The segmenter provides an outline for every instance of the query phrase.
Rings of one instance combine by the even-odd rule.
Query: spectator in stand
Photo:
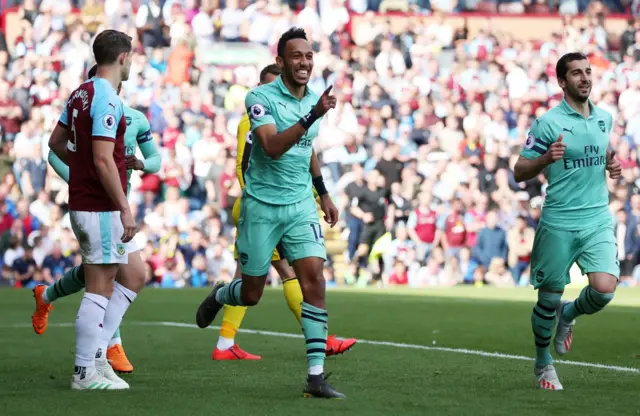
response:
[[[397,17],[375,15],[383,2],[339,1],[289,2],[302,12],[297,15],[278,1],[257,1],[245,8],[237,2],[158,0],[90,0],[74,2],[67,0],[24,1],[17,10],[17,25],[7,25],[0,39],[0,178],[0,233],[0,255],[13,263],[28,243],[37,258],[47,258],[60,248],[63,257],[75,263],[79,249],[69,229],[67,187],[44,163],[49,136],[69,94],[93,63],[90,46],[95,34],[107,27],[125,31],[133,37],[131,80],[122,88],[126,103],[146,114],[164,161],[161,175],[132,175],[131,203],[135,205],[149,270],[149,284],[168,287],[209,284],[218,279],[231,279],[233,230],[226,211],[238,195],[232,169],[237,124],[245,111],[242,104],[247,91],[255,85],[264,54],[273,54],[279,34],[296,23],[306,28],[316,51],[310,85],[317,93],[334,84],[339,107],[322,121],[315,147],[329,191],[344,207],[339,233],[326,233],[326,238],[345,239],[346,262],[368,255],[356,254],[360,241],[376,244],[375,225],[393,250],[384,251],[383,281],[387,282],[398,259],[405,265],[410,287],[457,284],[460,280],[477,284],[505,282],[506,264],[489,260],[479,267],[469,252],[478,252],[480,232],[486,228],[487,209],[496,210],[509,244],[508,265],[516,279],[525,275],[526,244],[540,217],[547,184],[544,175],[517,185],[511,169],[528,136],[532,121],[561,99],[554,70],[556,60],[567,51],[588,51],[594,75],[593,102],[614,116],[610,142],[624,165],[622,180],[610,183],[612,212],[626,209],[626,222],[618,224],[618,238],[624,234],[624,261],[637,265],[639,175],[637,147],[640,142],[640,33],[637,19],[611,34],[617,23],[606,12],[622,10],[619,2],[560,2],[560,9],[586,13],[584,18],[558,18],[558,29],[542,30],[534,41],[506,31],[500,24],[478,26],[478,16],[465,17],[460,25],[439,10],[488,10],[540,12],[547,7],[553,14],[557,5],[542,1],[465,4],[414,2],[408,10],[434,11],[433,16]],[[370,279],[340,265],[340,253],[329,251],[328,284],[366,284]],[[362,201],[379,190],[382,200],[372,198],[365,225]],[[5,263],[2,284],[15,284],[15,272]],[[32,282],[54,278],[46,268],[32,276]],[[378,171],[378,177],[370,190],[363,175]],[[406,8],[384,1],[384,10]],[[194,242],[193,228],[200,230],[200,243]],[[620,60],[614,49],[621,33]],[[200,266],[202,255],[206,260],[207,277]],[[81,12],[73,19],[72,4]],[[350,15],[348,10],[371,13]],[[410,238],[404,238],[403,223]]]
[[[34,276],[37,270],[37,265],[33,257],[33,248],[26,244],[22,256],[15,259],[11,267],[14,271],[14,278],[16,282],[20,284],[21,287],[27,288],[31,288],[35,287],[36,283]]]
[[[472,252],[473,257],[478,263],[486,268],[490,268],[490,266],[495,259],[500,259],[504,262],[502,264],[506,263],[508,246],[506,233],[498,224],[498,217],[496,211],[492,210],[486,214],[486,226],[480,230],[477,243]]]
[[[508,264],[516,284],[518,285],[525,286],[528,284],[528,277],[525,273],[529,267],[535,232],[535,230],[527,225],[526,217],[522,216],[518,216],[516,222],[516,226],[508,231],[507,239],[508,247]]]
[[[445,251],[445,256],[448,257],[454,256],[458,257],[461,250],[465,245],[467,232],[465,226],[461,199],[455,196],[451,201],[449,214],[440,218],[443,218],[438,228],[443,233],[443,237],[439,241],[442,245]]]
[[[49,277],[53,282],[57,281],[63,277],[65,272],[73,266],[72,259],[63,255],[61,243],[59,241],[54,244],[50,254],[45,257],[42,263],[43,274],[46,281]]]
[[[434,246],[437,246],[441,238],[441,233],[437,227],[438,214],[432,208],[432,197],[428,192],[423,192],[418,195],[418,206],[409,216],[407,227],[408,234],[416,247],[416,257],[419,262],[425,262],[429,257]]]
[[[358,218],[364,223],[360,237],[359,245],[355,256],[352,261],[362,267],[366,267],[368,257],[375,242],[385,233],[384,218],[386,211],[386,190],[380,186],[381,180],[384,181],[377,170],[372,170],[367,176],[367,187],[362,189],[351,209],[351,213]]]

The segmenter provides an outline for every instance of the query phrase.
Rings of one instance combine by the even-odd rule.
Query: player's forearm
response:
[[[120,211],[130,210],[129,205],[124,191],[121,184],[118,169],[112,157],[97,155],[94,158],[94,162],[99,179],[106,192],[111,199],[117,206]]]
[[[298,122],[289,128],[279,133],[272,135],[261,141],[263,147],[268,156],[275,160],[277,160],[299,141],[305,134],[307,130]]]
[[[139,144],[139,146],[144,158],[143,163],[144,167],[142,172],[149,173],[155,173],[159,172],[161,165],[161,158],[154,141],[150,139],[149,141]]]
[[[51,149],[48,154],[48,162],[54,170],[65,182],[69,183],[69,168]]]
[[[314,177],[322,176],[320,164],[316,154],[315,149],[314,149],[311,156],[310,163],[310,172],[313,178]]]
[[[540,174],[549,164],[549,159],[545,154],[535,159],[527,159],[523,157],[519,158],[514,167],[514,177],[517,182],[521,182],[529,180],[534,178]]]
[[[51,138],[49,142],[49,147],[51,151],[59,158],[61,162],[68,165],[67,158],[68,153],[66,141],[51,140]]]

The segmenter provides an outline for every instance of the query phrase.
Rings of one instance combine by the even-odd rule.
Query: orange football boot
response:
[[[355,345],[357,341],[355,338],[343,339],[337,339],[335,335],[330,335],[327,337],[326,352],[326,357],[342,354],[350,350]]]
[[[49,313],[53,308],[53,304],[46,304],[42,299],[42,293],[46,290],[47,286],[43,285],[38,285],[33,289],[34,297],[36,303],[36,307],[33,315],[32,316],[32,325],[34,330],[36,334],[41,335],[45,332],[47,328],[48,318]]]
[[[115,372],[122,373],[133,373],[133,367],[126,355],[123,348],[120,344],[116,344],[107,349],[107,358],[112,368]]]
[[[240,348],[236,343],[235,345],[226,350],[221,350],[216,347],[212,355],[212,360],[261,360],[263,357],[248,353]]]

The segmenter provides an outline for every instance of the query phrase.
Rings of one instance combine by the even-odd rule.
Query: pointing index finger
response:
[[[323,96],[329,95],[333,87],[333,85],[331,85],[324,91]]]

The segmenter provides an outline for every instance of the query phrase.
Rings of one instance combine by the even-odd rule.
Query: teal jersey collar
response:
[[[584,118],[583,115],[575,111],[568,103],[564,97],[559,105],[564,111],[567,115],[583,118]],[[589,119],[595,117],[595,112],[596,108],[593,103],[590,99],[588,99],[589,109],[590,107],[590,112]]]
[[[296,100],[297,100],[301,101],[296,97],[291,94],[287,87],[284,83],[282,79],[282,75],[279,75],[275,81],[274,82],[277,86],[282,94],[290,97]],[[305,86],[305,98],[313,93],[308,86]]]

